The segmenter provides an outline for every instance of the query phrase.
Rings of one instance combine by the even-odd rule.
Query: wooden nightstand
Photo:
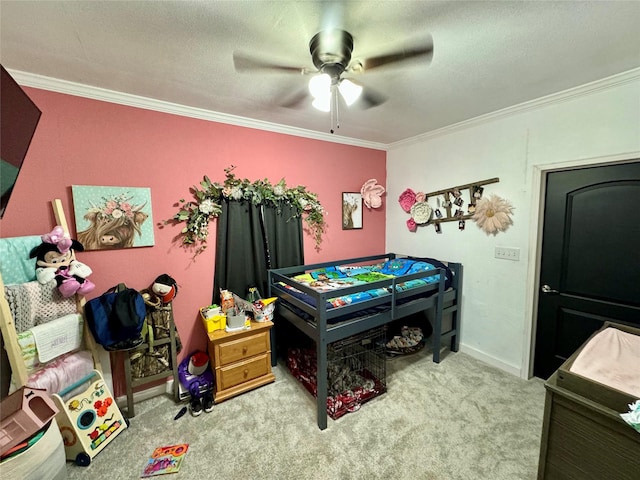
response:
[[[273,322],[251,322],[251,329],[234,332],[228,332],[221,330],[208,333],[209,340],[208,351],[215,377],[216,389],[214,396],[215,403],[219,403],[227,399],[263,385],[274,382],[275,378],[271,368],[270,332]]]

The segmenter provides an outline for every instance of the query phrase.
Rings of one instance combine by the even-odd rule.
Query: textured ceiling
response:
[[[530,100],[640,67],[640,1],[365,1],[335,2],[311,1],[0,1],[0,61],[9,71],[37,75],[236,116],[324,133],[330,130],[330,115],[313,109],[308,101],[298,110],[282,106],[290,96],[304,89],[309,77],[288,73],[236,73],[233,63],[234,50],[291,66],[313,68],[308,47],[312,35],[329,26],[345,29],[354,36],[353,58],[365,58],[420,44],[431,34],[435,50],[431,63],[410,61],[383,67],[353,76],[354,80],[388,97],[385,103],[374,108],[340,107],[338,135],[367,142],[388,144]]]

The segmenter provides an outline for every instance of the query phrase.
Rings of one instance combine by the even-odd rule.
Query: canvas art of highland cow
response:
[[[150,230],[151,240],[147,239],[149,232],[145,234],[144,227],[151,223],[150,218],[149,199],[133,195],[127,191],[118,192],[114,191],[109,194],[102,194],[98,200],[91,197],[92,190],[80,191],[78,198],[78,203],[85,203],[84,209],[76,207],[77,238],[87,250],[119,249],[153,245],[152,228]],[[93,192],[97,192],[110,187],[94,187]],[[74,202],[76,202],[76,192],[80,187],[74,187]],[[77,222],[80,214],[83,225]]]

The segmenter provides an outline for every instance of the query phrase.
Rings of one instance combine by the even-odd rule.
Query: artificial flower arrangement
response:
[[[513,207],[510,202],[496,195],[492,195],[487,198],[482,198],[477,202],[475,212],[472,218],[476,223],[485,233],[494,235],[507,229],[513,222],[511,218],[513,211]]]
[[[181,231],[183,245],[198,245],[196,255],[200,253],[206,248],[205,244],[209,233],[209,222],[222,213],[222,199],[245,200],[255,205],[264,204],[270,204],[278,207],[281,201],[294,206],[297,212],[296,216],[302,216],[318,248],[322,240],[326,227],[324,216],[326,212],[318,200],[317,194],[307,191],[306,187],[300,185],[293,188],[287,188],[284,178],[273,186],[267,179],[252,182],[247,179],[240,179],[232,172],[236,167],[232,165],[224,170],[226,178],[222,184],[211,181],[206,175],[200,183],[200,188],[194,186],[190,190],[195,200],[180,199],[178,203],[179,211],[171,218],[175,222],[187,222]]]
[[[504,231],[513,223],[511,216],[513,213],[513,207],[510,202],[496,195],[492,195],[488,198],[480,198],[476,201],[474,206],[475,210],[471,218],[481,230],[488,234],[496,234]],[[416,232],[419,225],[427,224],[431,220],[432,212],[432,208],[427,202],[427,198],[424,192],[415,193],[412,189],[408,188],[399,195],[398,201],[402,209],[411,215],[406,224],[409,231]]]
[[[386,192],[385,188],[378,184],[376,179],[368,179],[363,185],[361,189],[361,193],[364,204],[370,209],[373,208],[378,208],[382,206],[382,195]]]
[[[417,229],[417,226],[428,223],[431,218],[432,210],[430,206],[427,202],[426,194],[422,192],[415,193],[412,189],[408,188],[399,196],[399,202],[402,209],[406,212],[411,214],[411,218],[406,222],[408,230],[414,233]]]

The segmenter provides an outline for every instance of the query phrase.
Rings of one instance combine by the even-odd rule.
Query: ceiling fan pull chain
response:
[[[336,129],[340,129],[339,113],[339,101],[337,93],[337,90],[334,85],[333,90],[333,99],[335,106],[335,115],[336,123],[335,121]]]
[[[330,112],[330,123],[331,121],[330,129],[330,133],[333,134],[335,130],[334,129],[334,125],[337,124],[337,109],[335,106],[336,91],[334,85],[331,85],[330,90],[329,106]]]

